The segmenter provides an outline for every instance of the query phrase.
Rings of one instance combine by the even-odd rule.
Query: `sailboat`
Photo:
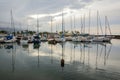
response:
[[[33,41],[31,41],[35,44],[33,45],[37,45],[41,43],[41,40],[39,34],[39,26],[38,15],[37,17],[37,35],[36,33],[33,37]]]
[[[111,35],[111,31],[108,21],[107,16],[105,16],[105,33],[103,42],[110,42],[112,38],[112,36],[108,36],[107,35],[107,27],[109,29],[110,35]],[[107,25],[107,23],[108,23],[108,24]]]
[[[65,42],[66,41],[65,37],[65,33],[64,29],[65,29],[64,25],[63,12],[62,13],[62,33],[60,37],[55,39],[57,42]]]
[[[42,34],[41,38],[41,42],[46,42],[47,40],[47,36],[43,34]]]
[[[73,26],[72,19],[72,11],[70,17],[70,21],[71,25],[70,23],[71,27],[71,30],[69,34],[70,35],[65,37],[66,39],[66,41],[72,41],[72,34],[73,36],[72,27]]]
[[[20,43],[23,45],[28,45],[28,30],[26,30],[21,38]]]
[[[21,44],[25,44],[25,45],[28,45],[28,43],[32,43],[32,37],[28,35],[28,28],[27,29],[24,33],[23,36],[22,36],[20,41]],[[28,27],[28,26],[27,26]]]
[[[89,35],[90,34],[86,33],[85,32],[85,14],[83,20],[81,16],[81,34],[79,35],[76,34],[73,38],[72,41],[77,42],[91,42],[91,38],[90,40]],[[75,26],[75,22],[74,20],[74,24]],[[82,32],[83,30],[84,32]],[[90,25],[90,24],[89,23],[89,25]]]
[[[107,16],[105,16],[105,35],[103,36],[98,36],[99,34],[99,29],[98,22],[98,18],[99,14],[97,10],[97,36],[92,39],[93,42],[110,42],[111,40],[111,38],[106,36],[107,24]],[[101,29],[102,29],[102,28],[101,27]],[[110,28],[109,29],[110,31]],[[111,32],[110,33],[111,35]]]
[[[28,45],[28,37],[27,36],[23,36],[20,41],[21,44],[24,45]]]
[[[89,12],[89,24],[88,33],[85,33],[85,14],[84,17],[84,22],[83,20],[84,24],[84,27],[83,25],[84,29],[84,33],[82,34],[81,35],[80,40],[79,38],[80,42],[91,42],[92,40],[91,41],[92,37],[91,35],[90,37],[90,25],[91,21],[90,17],[91,19],[90,14],[90,10]]]
[[[77,42],[79,41],[78,38],[77,34],[75,33],[77,32],[72,33],[74,34],[72,40],[72,41]],[[75,28],[75,15],[74,17],[74,30]]]
[[[4,42],[7,43],[16,42],[15,34],[15,30],[14,21],[13,23],[14,19],[13,21],[12,9],[10,12],[11,16],[11,27],[13,27],[14,29],[14,35],[12,34],[8,34],[5,39]]]
[[[52,33],[52,16],[51,19],[51,32],[48,38],[48,43],[51,44],[56,44],[57,43],[54,37],[54,33]]]
[[[85,16],[84,16],[83,20],[81,16],[81,34],[79,34],[75,33],[73,39],[74,42],[81,42],[86,40],[85,27]],[[75,27],[75,16],[74,18],[74,29]],[[82,33],[82,31],[83,31],[83,32]]]

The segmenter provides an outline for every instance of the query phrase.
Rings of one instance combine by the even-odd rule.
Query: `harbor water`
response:
[[[43,42],[41,43],[39,48],[35,48],[33,44],[26,45],[16,44],[18,43],[4,44],[0,44],[0,80],[120,80],[120,40],[114,39],[110,42],[112,43],[83,43],[67,42],[54,44],[48,44],[48,42]]]

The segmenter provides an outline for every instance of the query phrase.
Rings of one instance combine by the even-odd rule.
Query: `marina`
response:
[[[120,17],[120,10],[119,6],[120,4],[120,0],[0,0],[0,58],[0,80],[120,80]]]
[[[119,80],[120,78],[120,61],[120,57],[119,52],[120,44],[119,35],[117,35],[107,34],[107,32],[108,26],[111,33],[110,28],[107,24],[107,22],[106,21],[105,28],[105,34],[99,34],[99,30],[97,30],[97,34],[92,34],[80,32],[71,31],[71,33],[67,32],[65,32],[64,17],[63,12],[62,15],[61,32],[53,32],[53,28],[52,17],[51,20],[51,24],[50,22],[51,28],[51,32],[39,32],[39,22],[37,18],[37,31],[32,34],[27,30],[19,32],[13,31],[12,33],[8,32],[7,34],[3,33],[1,33],[0,40],[0,66],[1,64],[0,71],[0,79],[5,80],[19,80],[23,79],[28,80],[82,80]],[[12,27],[13,26],[13,22],[11,22]],[[107,17],[104,18],[107,20]],[[85,30],[80,29],[83,31]],[[99,27],[98,25],[97,28]]]

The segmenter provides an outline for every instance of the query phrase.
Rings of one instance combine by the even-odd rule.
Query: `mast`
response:
[[[85,33],[85,13],[84,15],[84,35]]]
[[[101,31],[101,32],[103,35],[103,31],[101,23],[100,15],[98,15],[99,22]]]
[[[37,17],[37,32],[39,35],[39,25],[38,14]]]
[[[89,27],[88,32],[90,35],[90,31],[91,19],[91,10],[89,10]]]
[[[98,18],[99,12],[97,10],[97,35],[99,35],[99,29],[98,22]]]
[[[75,14],[74,16],[74,28],[76,32],[75,23]]]
[[[51,65],[53,62],[53,46],[51,44]]]
[[[105,52],[104,59],[104,67],[106,65],[107,53],[107,48],[106,50],[107,46],[105,43],[105,50],[104,54]]]
[[[56,33],[58,33],[57,29],[58,25],[56,22]]]
[[[107,16],[105,16],[105,37],[107,33]]]
[[[82,15],[81,18],[81,35],[83,32],[82,33],[83,30],[83,24]]]
[[[22,30],[21,23],[19,23],[20,29],[19,27],[20,30],[20,34]]]
[[[106,17],[106,27],[108,27],[110,34],[111,35],[112,34],[111,31],[109,23],[107,16]]]
[[[40,59],[39,56],[40,56],[39,53],[39,47],[38,50],[38,62],[37,67],[39,68]]]
[[[13,26],[14,32],[14,36],[16,36],[15,31],[14,21],[13,16],[12,10],[10,11],[11,17],[11,29]]]
[[[52,32],[52,15],[51,17],[51,34]]]
[[[72,22],[72,11],[71,14],[71,33],[72,31],[72,25],[73,27]]]
[[[96,63],[95,64],[97,70],[98,68],[98,56],[99,48],[99,44],[97,44],[97,48],[96,57]]]
[[[28,19],[27,21],[27,37],[28,35],[28,26],[29,28]]]
[[[64,37],[64,22],[63,15],[63,11],[62,13],[62,37]]]

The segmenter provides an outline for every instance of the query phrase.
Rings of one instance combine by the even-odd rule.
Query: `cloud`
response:
[[[67,16],[64,18],[70,18],[70,13],[67,13],[71,11],[75,13],[72,15],[74,15],[78,18],[85,13],[86,15],[86,19],[88,19],[88,13],[90,8],[91,10],[91,14],[92,14],[91,18],[94,19],[95,19],[96,11],[98,10],[100,11],[100,15],[103,16],[107,15],[110,20],[111,23],[115,25],[117,24],[118,25],[120,21],[120,19],[117,17],[120,17],[120,7],[119,9],[120,1],[118,0],[0,0],[0,22],[10,22],[10,12],[11,8],[13,11],[13,15],[15,23],[18,22],[20,22],[26,24],[27,21],[25,20],[28,20],[29,17],[32,25],[33,24],[36,25],[36,20],[33,18],[37,15],[35,14],[39,15],[41,24],[44,26],[46,26],[46,24],[43,24],[50,21],[50,15],[54,16],[54,19],[58,19],[59,23],[60,22],[61,16],[61,12],[64,10],[66,14],[63,16]],[[70,25],[67,25],[70,23],[66,23],[70,21],[66,21],[65,20],[65,24],[68,26],[66,27],[69,31],[70,27]],[[76,24],[78,27],[78,23],[80,27],[80,19],[76,19]],[[47,27],[43,27],[46,29],[42,29],[43,31],[46,30]],[[95,20],[93,20],[94,22],[95,24]],[[47,26],[49,26],[48,23]],[[65,19],[68,20],[70,19]],[[31,16],[33,17],[30,17]]]
[[[55,13],[64,9],[64,8],[79,9],[84,7],[86,3],[87,4],[89,4],[89,3],[93,1],[91,0],[11,0],[13,1],[9,0],[0,0],[0,2],[1,8],[0,6],[1,15],[4,16],[3,19],[3,21],[5,16],[9,17],[8,16],[10,15],[8,15],[10,10],[13,9],[14,15],[15,13],[15,18],[19,17],[17,18],[23,17],[30,14],[41,13],[39,14],[50,13]]]

